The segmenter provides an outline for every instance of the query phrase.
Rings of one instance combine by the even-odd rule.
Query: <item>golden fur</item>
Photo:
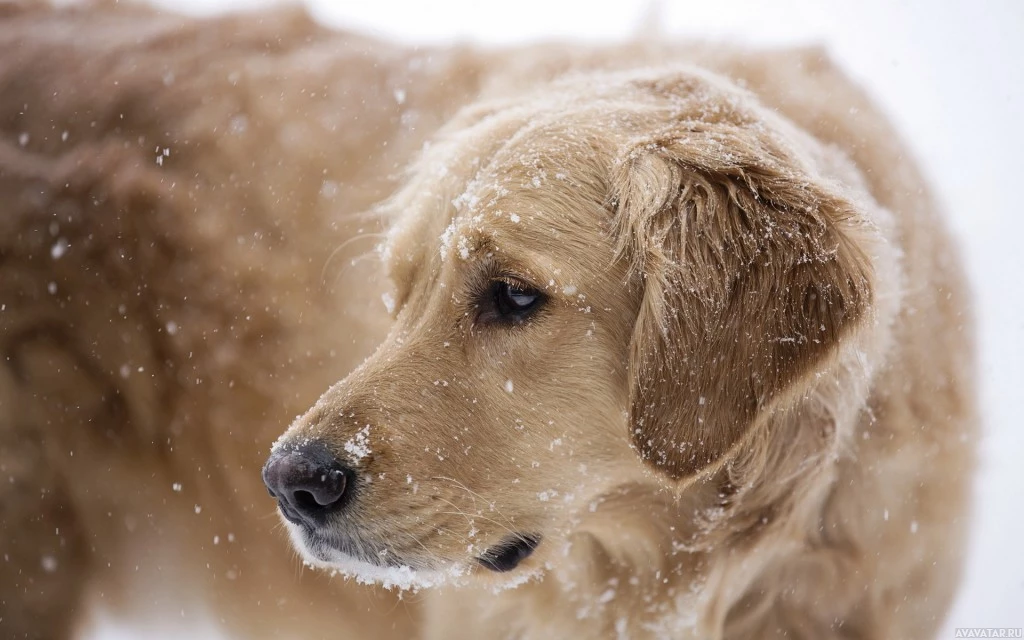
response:
[[[923,180],[883,117],[818,49],[768,52],[662,42],[590,48],[539,45],[519,50],[409,49],[319,27],[294,10],[197,21],[135,8],[54,9],[0,4],[0,472],[1,629],[5,638],[72,636],[91,601],[140,616],[208,610],[239,637],[920,638],[934,636],[957,585],[976,432],[971,327],[959,263]],[[308,561],[339,568],[357,581],[299,569],[259,479],[259,468],[283,425],[301,413],[275,447],[317,438],[354,466],[362,479],[357,505],[331,524],[356,539],[359,563],[286,524]],[[548,297],[535,316],[513,327],[481,320],[481,294],[497,278],[530,284]],[[475,559],[510,533],[543,535],[536,551],[509,574],[491,575]],[[430,585],[414,596],[358,584],[381,579]],[[369,562],[410,567],[385,573]]]

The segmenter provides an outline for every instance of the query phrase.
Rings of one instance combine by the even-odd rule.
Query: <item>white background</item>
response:
[[[942,638],[953,637],[953,627],[1024,627],[1024,436],[1020,405],[1024,399],[1024,216],[1020,203],[1024,182],[1016,164],[1024,153],[1024,2],[1011,0],[871,0],[831,2],[808,0],[667,0],[657,7],[647,2],[608,2],[601,0],[507,0],[497,3],[480,0],[309,0],[315,14],[327,23],[412,43],[434,43],[467,40],[483,43],[509,43],[556,37],[604,41],[631,37],[651,15],[667,37],[694,36],[758,44],[823,43],[843,66],[867,88],[896,122],[946,204],[950,220],[962,242],[974,286],[980,330],[982,402],[987,431],[982,443],[968,572]],[[166,7],[198,14],[267,4],[243,0],[159,0]],[[96,625],[90,637],[105,640],[154,636],[149,623],[145,630],[105,619]],[[206,621],[184,621],[161,637],[221,638]]]

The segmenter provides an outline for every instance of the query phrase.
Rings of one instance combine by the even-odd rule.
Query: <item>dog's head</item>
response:
[[[538,569],[609,493],[640,483],[680,487],[713,473],[747,446],[763,446],[771,417],[800,403],[871,320],[873,265],[867,247],[877,236],[865,213],[824,176],[817,147],[737,88],[702,72],[679,72],[569,80],[530,98],[469,108],[457,117],[424,154],[404,188],[386,205],[395,222],[382,251],[396,289],[384,295],[396,322],[387,340],[363,365],[328,391],[277,443],[263,473],[300,551],[313,562],[387,584],[430,584],[443,577]]]

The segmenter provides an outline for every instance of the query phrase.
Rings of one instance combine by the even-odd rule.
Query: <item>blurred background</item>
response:
[[[474,42],[485,45],[557,39],[607,41],[649,36],[652,25],[666,38],[697,38],[772,45],[817,43],[825,45],[837,61],[875,97],[901,130],[946,207],[948,220],[959,237],[974,287],[980,341],[981,403],[986,428],[977,478],[971,549],[961,592],[941,637],[954,637],[954,627],[1024,627],[1024,410],[1024,213],[1020,204],[1024,182],[1015,169],[1024,146],[1024,3],[1019,0],[862,0],[858,2],[810,0],[701,0],[628,1],[588,0],[519,0],[499,3],[476,0],[374,0],[370,2],[307,0],[310,11],[326,24],[408,43]],[[90,637],[95,640],[124,640],[128,638],[222,638],[212,620],[180,620],[159,633],[125,626],[101,612]],[[158,0],[167,9],[202,15],[267,6],[266,0]]]

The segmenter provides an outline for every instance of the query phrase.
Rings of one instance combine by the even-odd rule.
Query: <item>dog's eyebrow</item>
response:
[[[508,248],[507,243],[499,242],[494,236],[487,232],[481,231],[473,234],[473,245],[472,254],[466,259],[478,265],[478,268],[497,276],[513,276],[527,278],[531,280],[540,279],[546,270],[523,254],[531,253]]]
[[[555,266],[557,260],[538,251],[525,247],[514,247],[510,250],[501,248],[501,244],[488,235],[480,239],[476,271],[481,278],[512,277],[523,280],[527,284],[549,294],[575,292],[578,283],[574,278],[565,276],[562,269]]]

